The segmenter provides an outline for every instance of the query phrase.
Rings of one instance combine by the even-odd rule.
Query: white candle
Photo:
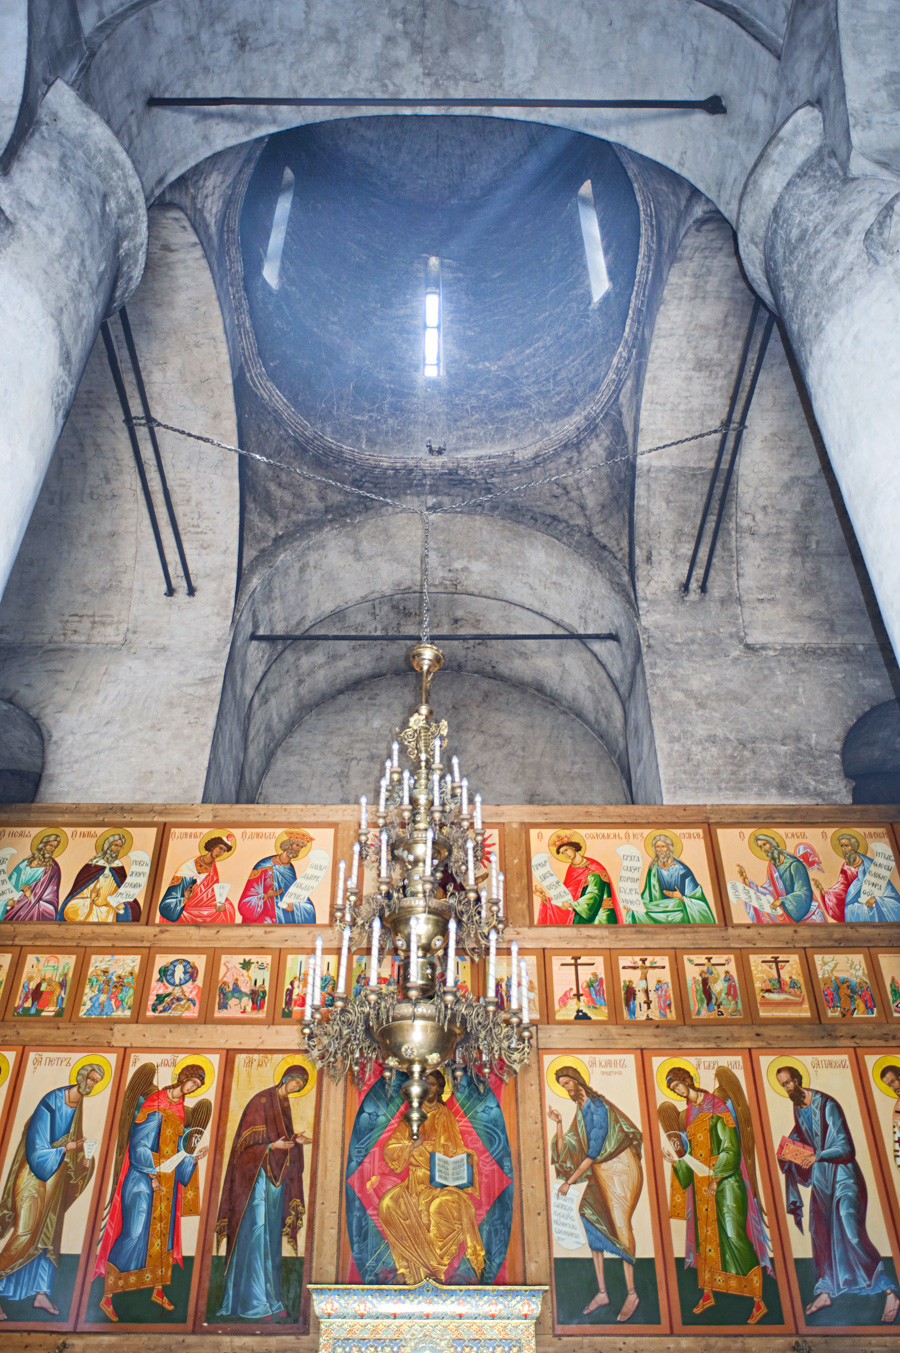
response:
[[[483,887],[480,891],[481,907],[481,921],[484,922],[487,916],[487,889]]]
[[[435,771],[433,774],[433,784],[432,788],[433,804],[435,808],[441,808],[441,784],[439,772]]]
[[[454,784],[459,783],[460,779],[459,768],[459,759],[454,755],[451,759],[452,774],[453,782]]]
[[[386,758],[384,765],[384,777],[389,780],[392,767],[390,758]]]
[[[391,755],[392,769],[399,769],[399,744],[396,740],[392,742]]]
[[[498,916],[502,917],[504,908],[504,892],[505,876],[503,872],[499,870],[498,875],[498,892],[497,894],[499,902]]]
[[[304,1016],[307,1021],[312,1020],[313,997],[314,958],[311,954],[307,964],[306,1000]]]
[[[424,871],[425,876],[431,876],[433,865],[433,848],[434,834],[432,829],[428,828],[426,834],[425,848]]]
[[[498,864],[496,852],[492,852],[490,858],[490,896],[492,900],[498,896]]]
[[[404,769],[402,777],[402,802],[404,807],[408,807],[410,803],[410,773],[408,769]]]
[[[384,879],[388,878],[388,832],[383,828],[380,834],[380,877]]]
[[[317,937],[315,944],[315,958],[313,976],[313,1001],[314,1007],[318,1008],[321,1004],[321,987],[322,941],[321,937]]]
[[[489,1000],[495,997],[496,993],[496,956],[497,936],[496,931],[492,929],[489,935],[489,953],[488,962],[487,995]]]
[[[344,927],[343,931],[342,946],[340,957],[337,986],[337,994],[345,994],[347,964],[348,960],[351,931],[350,927]]]
[[[434,739],[433,752],[433,765],[440,765],[441,757],[441,740],[439,736]]]
[[[520,979],[522,1003],[522,1017],[524,1025],[530,1023],[529,997],[529,989],[526,959],[520,959]]]
[[[519,947],[517,941],[512,941],[510,948],[510,1005],[513,1010],[517,1010],[519,1006],[518,973],[518,951]]]
[[[356,888],[357,884],[359,860],[360,860],[360,846],[358,842],[354,842],[353,847],[351,865],[349,879],[349,887]]]
[[[379,951],[381,924],[380,917],[375,917],[372,922],[371,935],[371,943],[368,982],[369,988],[378,986]]]
[[[461,812],[463,816],[468,816],[468,780],[464,777],[461,782]]]
[[[482,830],[482,814],[481,803],[482,805],[481,795],[476,793],[474,797],[474,827],[476,831]]]
[[[449,805],[452,795],[452,778],[449,772],[444,776],[444,800]]]
[[[454,918],[450,918],[448,925],[448,938],[445,969],[445,984],[448,989],[455,989],[456,981],[456,951],[457,923]]]
[[[344,901],[346,863],[343,859],[339,861],[338,870],[336,909],[339,913],[343,907]]]
[[[418,923],[416,915],[410,918],[409,932],[408,982],[413,983],[418,983]]]
[[[363,794],[360,798],[360,830],[361,832],[366,830],[368,825],[367,806],[367,797]]]
[[[382,777],[379,788],[379,813],[384,814],[386,807],[386,800],[388,781],[386,777]]]
[[[474,841],[469,837],[466,842],[467,858],[467,885],[474,888],[475,882]]]

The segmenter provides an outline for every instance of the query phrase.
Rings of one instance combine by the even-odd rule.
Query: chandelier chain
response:
[[[323,484],[361,498],[382,503],[399,511],[420,514],[427,520],[432,516],[454,512],[539,487],[629,462],[636,458],[714,436],[746,430],[747,423],[724,421],[710,429],[620,456],[567,470],[444,506],[423,510],[384,495],[376,493],[234,445],[163,422],[153,417],[137,416],[122,421],[133,427],[152,427],[225,450],[289,472],[307,480]]]
[[[431,519],[428,511],[423,511],[422,515],[423,525],[422,574],[421,638],[424,644],[430,641],[430,608],[429,585],[430,555],[430,533]]]

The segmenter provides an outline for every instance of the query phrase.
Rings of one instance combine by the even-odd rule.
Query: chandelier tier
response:
[[[321,981],[322,941],[318,938],[309,976],[302,1029],[310,1058],[337,1081],[350,1071],[361,1088],[379,1062],[390,1085],[399,1071],[407,1075],[401,1091],[408,1102],[406,1114],[414,1140],[426,1116],[422,1105],[429,1092],[428,1072],[448,1066],[457,1086],[467,1074],[482,1091],[492,1073],[506,1080],[530,1057],[532,1038],[526,965],[512,941],[508,1008],[499,1010],[496,994],[496,948],[504,929],[504,883],[495,852],[489,857],[489,887],[478,889],[476,868],[483,865],[485,836],[478,793],[471,797],[455,756],[445,770],[446,720],[436,721],[429,700],[431,681],[444,662],[440,650],[424,639],[410,651],[410,661],[421,676],[420,703],[395,741],[380,784],[374,842],[366,796],[360,799],[360,824],[348,876],[344,860],[339,863],[337,916],[343,935],[334,1006],[327,1010],[322,1003]],[[487,955],[486,994],[480,1001],[456,985],[456,958],[463,951],[476,963]],[[357,999],[346,992],[349,953],[368,953],[367,985]],[[359,885],[367,864],[377,866],[377,890],[367,893]],[[378,978],[384,956],[392,954],[394,975],[385,985]],[[400,770],[401,745],[413,768]]]

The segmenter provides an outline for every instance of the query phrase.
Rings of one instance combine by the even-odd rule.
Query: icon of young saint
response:
[[[685,1222],[685,1268],[696,1268],[701,1296],[693,1311],[699,1315],[715,1305],[715,1293],[746,1296],[752,1303],[746,1324],[757,1324],[768,1311],[763,1298],[763,1270],[773,1273],[770,1244],[765,1226],[756,1166],[753,1124],[743,1086],[735,1073],[725,1066],[717,1067],[713,1092],[700,1087],[696,1070],[687,1062],[673,1059],[659,1068],[656,1079],[667,1100],[658,1106],[663,1155],[673,1170],[669,1217]]]
[[[128,1082],[120,1115],[111,1193],[92,1278],[103,1278],[103,1295],[98,1306],[111,1322],[120,1319],[112,1303],[115,1294],[150,1289],[150,1300],[167,1312],[175,1309],[164,1290],[171,1282],[173,1265],[183,1266],[181,1218],[198,1215],[200,1202],[197,1166],[207,1153],[207,1145],[199,1145],[212,1115],[212,1101],[203,1098],[192,1105],[186,1102],[203,1090],[210,1091],[215,1072],[208,1058],[183,1059],[175,1068],[172,1082],[160,1088],[156,1087],[157,1069],[151,1061],[138,1066]]]
[[[200,839],[198,855],[179,866],[159,903],[160,919],[165,922],[186,924],[233,923],[235,919],[235,909],[227,897],[228,885],[221,883],[217,866],[235,852],[237,841],[233,832],[213,828]]]
[[[623,924],[625,918],[611,877],[604,865],[586,854],[586,842],[581,833],[567,828],[552,833],[548,842],[548,852],[567,866],[562,885],[572,899],[561,904],[551,899],[541,887],[537,888],[540,905],[537,921],[538,925],[569,924]]]

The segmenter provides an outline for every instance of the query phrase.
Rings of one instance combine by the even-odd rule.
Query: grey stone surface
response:
[[[46,766],[39,793],[43,801],[200,800],[228,642],[237,553],[238,473],[235,456],[160,433],[162,451],[197,596],[186,596],[154,471],[149,469],[177,594],[167,599],[129,445],[101,344],[93,352],[0,608],[0,696],[20,704],[39,720],[47,735]],[[199,243],[181,211],[154,208],[148,270],[128,309],[152,405],[158,415],[181,426],[199,426],[233,444],[236,433],[228,358],[214,291]],[[114,321],[124,368],[128,360]],[[149,442],[143,438],[144,454],[151,466]]]
[[[506,680],[449,671],[440,673],[432,689],[433,708],[449,722],[448,755],[457,755],[473,792],[481,792],[486,803],[622,803],[630,801],[615,760],[595,734],[570,711],[530,690],[512,688]],[[380,755],[390,755],[390,741],[416,695],[415,674],[374,679],[323,702],[282,740],[263,777],[256,799],[263,803],[304,801],[313,788],[316,801],[351,802],[364,792],[371,797]]]
[[[145,245],[145,211],[139,185],[130,162],[102,122],[63,84],[58,81],[42,104],[40,114],[10,173],[0,179],[0,406],[3,422],[0,437],[0,479],[4,484],[0,514],[0,585],[6,581],[58,436],[101,321],[111,303],[121,303],[138,282]]]
[[[8,701],[0,699],[0,803],[32,802],[35,797],[43,769],[44,753],[43,738],[39,725],[25,711]]]
[[[636,493],[637,588],[647,677],[664,801],[697,802],[708,794],[714,802],[849,801],[852,791],[842,771],[841,752],[847,729],[867,707],[891,695],[891,686],[787,363],[776,335],[771,343],[741,453],[737,489],[733,485],[706,595],[698,590],[708,539],[707,533],[691,592],[682,591],[717,444],[714,439],[639,458]],[[705,219],[684,238],[657,321],[642,405],[641,448],[714,424],[727,405],[752,300],[735,266],[732,235],[720,220]]]

